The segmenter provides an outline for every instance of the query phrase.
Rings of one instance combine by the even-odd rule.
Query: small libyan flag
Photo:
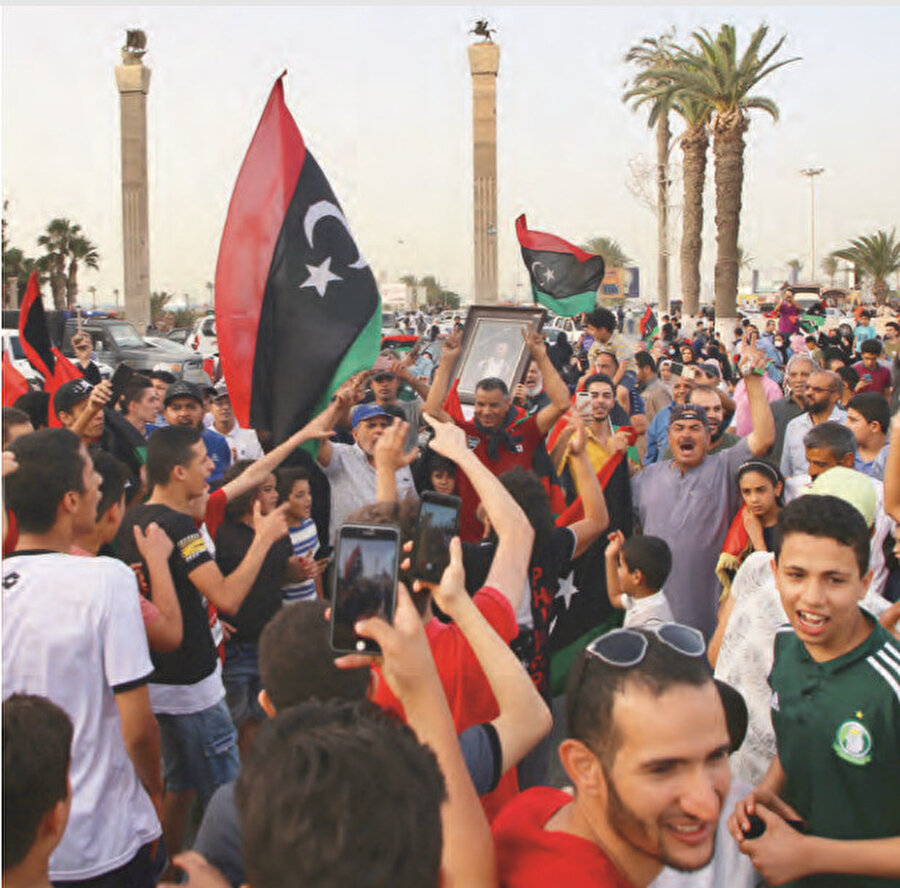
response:
[[[659,332],[658,322],[655,314],[648,305],[641,319],[639,327],[642,340],[648,344]]]
[[[602,256],[590,254],[554,235],[528,230],[525,215],[521,214],[516,221],[516,232],[521,247],[523,259],[530,275],[534,299],[558,315],[569,317],[595,309],[597,294],[604,275],[605,268]]]

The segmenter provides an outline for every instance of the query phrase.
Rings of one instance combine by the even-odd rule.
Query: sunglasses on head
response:
[[[609,665],[621,668],[631,668],[642,662],[646,655],[649,645],[646,635],[633,629],[619,628],[595,639],[586,646],[586,652]],[[707,650],[702,633],[695,628],[677,623],[667,623],[656,627],[647,627],[645,631],[651,632],[663,643],[672,649],[687,656],[702,657]]]

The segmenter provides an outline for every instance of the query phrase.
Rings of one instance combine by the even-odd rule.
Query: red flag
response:
[[[3,407],[12,406],[20,396],[30,391],[30,387],[24,376],[15,368],[10,359],[8,354],[5,350],[2,357],[2,403]]]
[[[53,408],[53,397],[55,393],[62,385],[71,380],[83,378],[83,375],[78,368],[67,359],[57,348],[53,347],[51,353],[54,359],[54,371],[51,377],[45,381],[44,389],[50,396],[50,403],[48,413],[48,427],[58,428],[62,425]]]
[[[48,381],[52,376],[54,369],[54,361],[51,342],[42,300],[39,289],[37,272],[32,272],[27,285],[19,316],[19,339],[26,357],[32,367]]]
[[[445,399],[443,406],[443,410],[451,416],[455,422],[460,422],[464,421],[461,403],[459,398],[458,391],[459,379],[457,378],[453,383]]]

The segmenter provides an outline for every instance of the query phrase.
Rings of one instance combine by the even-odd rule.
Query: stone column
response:
[[[474,300],[477,304],[496,304],[498,300],[497,201],[496,122],[496,83],[499,66],[499,47],[491,41],[469,45],[468,52],[473,84],[473,160],[474,182]]]
[[[126,315],[143,334],[150,319],[149,240],[146,104],[151,72],[142,62],[139,54],[126,48],[122,50],[123,64],[115,68],[117,86],[120,94],[121,132],[124,275],[124,309]]]

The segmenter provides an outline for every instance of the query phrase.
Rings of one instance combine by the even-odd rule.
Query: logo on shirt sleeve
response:
[[[193,533],[188,536],[181,539],[177,544],[177,546],[185,563],[190,564],[207,551],[205,543],[202,537],[199,533]]]
[[[833,748],[837,755],[846,762],[856,765],[864,765],[871,761],[872,737],[868,730],[860,721],[848,720],[841,724],[836,733]]]

